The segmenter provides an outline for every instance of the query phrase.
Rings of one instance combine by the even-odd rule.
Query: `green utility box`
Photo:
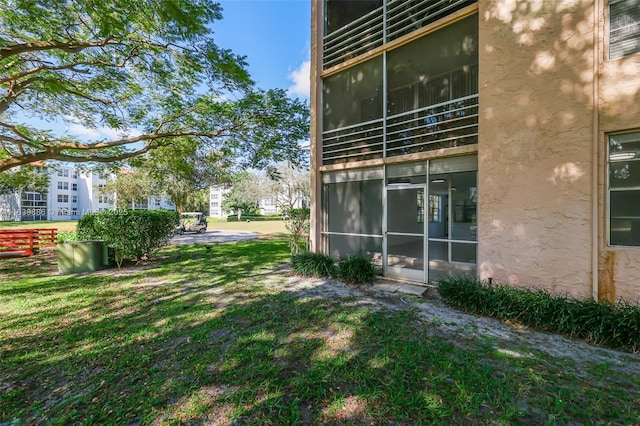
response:
[[[78,241],[74,242],[57,244],[57,253],[58,269],[61,274],[68,274],[86,272],[90,272],[104,269],[109,266],[107,248],[102,241]]]

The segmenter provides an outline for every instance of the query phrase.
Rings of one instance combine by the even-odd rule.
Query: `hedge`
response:
[[[590,298],[579,299],[568,296],[554,295],[543,289],[520,289],[505,285],[490,285],[475,278],[466,276],[451,276],[439,279],[438,291],[445,303],[468,312],[500,319],[513,321],[540,329],[565,335],[572,338],[584,339],[595,344],[623,350],[636,351],[640,350],[640,307],[623,301],[614,305],[606,302],[598,302]]]
[[[175,234],[179,221],[179,215],[176,211],[166,210],[114,210],[87,214],[78,221],[77,234],[79,240],[103,240],[108,245],[116,248],[116,256],[119,264],[125,258],[133,260],[139,260],[148,257],[168,243]]]

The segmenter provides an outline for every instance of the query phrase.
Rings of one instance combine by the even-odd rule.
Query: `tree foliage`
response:
[[[240,210],[246,214],[259,214],[259,202],[264,196],[264,192],[261,186],[261,182],[255,174],[247,171],[243,171],[231,176],[230,191],[223,196],[222,207],[224,211],[236,211]]]
[[[221,17],[221,6],[210,0],[7,0],[0,3],[0,165],[0,173],[41,160],[105,163],[130,159],[163,147],[170,147],[187,137],[197,142],[198,147],[234,158],[240,166],[262,168],[272,161],[290,160],[296,163],[304,159],[297,141],[308,137],[308,107],[300,101],[289,99],[284,90],[263,91],[256,89],[246,69],[245,59],[217,46],[213,38],[212,24]],[[91,129],[114,128],[118,134],[115,138],[99,137],[93,140],[72,137],[35,124],[48,122],[80,126]]]
[[[297,207],[302,207],[302,202],[310,198],[310,172],[306,169],[293,167],[285,163],[281,163],[274,173],[266,176],[267,180],[265,184],[266,190],[266,196],[275,199],[280,210],[284,212],[288,211]]]
[[[151,181],[147,174],[140,170],[122,170],[112,179],[107,182],[100,192],[105,196],[114,196],[115,206],[120,209],[126,209],[131,208],[138,202],[143,202],[153,195],[154,195]]]
[[[79,220],[77,228],[77,238],[83,240],[102,240],[116,250],[116,260],[120,265],[123,259],[139,260],[150,257],[154,253],[167,244],[174,235],[179,222],[179,216],[177,212],[168,210],[125,210],[109,211],[86,214]]]

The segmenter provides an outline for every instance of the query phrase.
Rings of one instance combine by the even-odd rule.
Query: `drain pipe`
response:
[[[601,26],[601,13],[603,5],[602,0],[596,0],[594,3],[594,21],[593,44],[593,82],[592,84],[593,96],[592,130],[593,128],[592,155],[592,236],[592,295],[597,302],[599,298],[599,258],[599,189],[598,185],[599,167],[598,157],[599,145],[599,82]]]

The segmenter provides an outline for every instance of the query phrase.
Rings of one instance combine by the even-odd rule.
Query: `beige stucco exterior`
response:
[[[640,55],[633,55],[617,60],[607,60],[606,3],[592,0],[573,1],[494,1],[480,2],[480,85],[479,92],[481,111],[479,127],[479,239],[478,270],[481,277],[521,286],[534,286],[577,296],[593,295],[613,301],[622,298],[635,301],[640,297],[640,248],[608,247],[607,234],[606,146],[608,133],[640,129]]]
[[[593,3],[589,1],[519,1],[494,0],[480,3],[479,48],[480,75],[479,98],[479,226],[478,270],[481,277],[520,286],[545,287],[555,292],[581,296],[591,295],[592,259],[592,201],[593,87]]]
[[[612,61],[608,59],[607,0],[485,0],[478,2],[479,36],[479,143],[466,149],[478,152],[478,273],[481,278],[516,286],[545,288],[557,294],[637,302],[640,298],[640,248],[608,246],[607,143],[610,132],[640,131],[640,53]],[[319,126],[321,58],[317,37],[321,26],[321,2],[314,1],[314,36],[312,46],[312,122]],[[320,191],[320,171],[338,170],[418,160],[409,156],[364,163],[324,167],[314,161],[316,201]],[[317,127],[312,127],[312,146],[317,159],[321,133]],[[318,239],[322,226],[317,219],[312,228],[315,250],[322,250]],[[457,154],[449,149],[420,154],[424,159]],[[317,200],[314,211],[318,219],[322,215]]]
[[[598,133],[599,155],[599,183],[598,187],[599,203],[598,219],[599,223],[599,244],[598,248],[599,280],[599,291],[601,296],[614,300],[621,298],[633,302],[640,301],[640,248],[608,246],[607,241],[607,172],[606,161],[607,135],[611,133],[640,130],[640,54],[632,55],[623,58],[612,60],[607,59],[607,7],[599,7],[599,24],[602,48],[599,57],[599,81],[597,94],[599,102]]]

